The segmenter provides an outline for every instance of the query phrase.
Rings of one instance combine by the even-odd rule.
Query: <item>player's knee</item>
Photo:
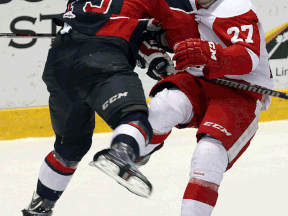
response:
[[[149,121],[148,120],[148,115],[146,112],[140,111],[134,111],[136,112],[131,112],[120,119],[117,125],[118,126],[122,124],[128,124],[138,129],[144,137],[145,139],[145,143],[148,144],[152,140],[153,134],[153,130]]]
[[[153,129],[160,133],[168,133],[174,127],[179,124],[185,124],[190,122],[193,116],[193,108],[191,103],[187,96],[183,92],[178,89],[164,89],[160,92],[158,92],[148,105],[149,113],[149,121],[151,124]]]
[[[226,150],[220,141],[216,139],[209,136],[204,136],[198,143],[193,155],[191,163],[191,167],[190,178],[197,178],[220,185],[223,178],[223,175],[226,170],[228,163],[228,158]]]
[[[114,130],[115,130],[115,128],[121,124],[123,124],[123,119],[134,119],[138,117],[136,116],[131,114],[140,112],[146,114],[147,117],[148,115],[148,109],[147,105],[136,104],[134,105],[129,105],[119,109],[117,109],[117,112],[116,112],[106,120],[107,124]]]
[[[135,153],[135,159],[139,158],[140,155],[143,155],[145,148],[150,142],[152,139],[153,135],[153,131],[151,126],[148,120],[148,115],[146,112],[138,111],[134,111],[136,112],[131,112],[121,118],[120,119],[114,130],[112,137],[111,147],[118,144],[119,143],[124,143],[129,144],[129,145],[133,150],[134,155]]]
[[[64,137],[56,134],[56,140],[54,146],[55,152],[61,156],[63,158],[68,161],[77,161],[79,162],[89,150],[92,144],[92,138],[93,134],[91,134],[84,136],[66,136]]]

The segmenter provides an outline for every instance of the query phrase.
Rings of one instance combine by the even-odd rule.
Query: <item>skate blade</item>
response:
[[[34,213],[29,213],[29,211],[25,209],[21,210],[23,214],[23,216],[40,215],[38,216],[52,216],[53,211],[52,211],[48,213],[38,213],[32,212]]]
[[[90,161],[89,165],[97,168],[115,180],[121,185],[125,187],[131,192],[137,195],[142,197],[147,198],[149,197],[151,192],[149,188],[142,180],[137,177],[132,175],[126,180],[120,177],[119,176],[120,168],[116,165],[108,160],[103,156],[100,156],[97,161]]]

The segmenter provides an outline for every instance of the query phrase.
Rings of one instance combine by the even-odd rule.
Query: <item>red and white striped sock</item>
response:
[[[37,189],[37,194],[46,199],[54,201],[58,200],[66,188],[70,181],[76,169],[79,162],[75,161],[67,161],[60,156],[59,154],[52,150],[46,157],[41,166],[38,180]]]
[[[218,196],[218,191],[219,185],[216,184],[211,182],[196,178],[192,178],[189,182],[186,188],[183,199],[182,204],[182,209],[181,216],[210,216],[216,203]]]

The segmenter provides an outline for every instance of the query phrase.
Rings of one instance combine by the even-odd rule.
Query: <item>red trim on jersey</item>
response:
[[[74,173],[76,169],[76,167],[68,167],[66,166],[62,163],[56,158],[55,157],[51,151],[47,156],[46,158],[52,166],[56,168],[58,170],[64,173]]]
[[[200,10],[202,7],[198,2],[197,0],[195,2],[195,3],[197,10]]]
[[[218,196],[218,191],[219,185],[218,185],[214,183],[203,180],[202,179],[192,178],[188,184],[185,191],[183,199],[190,199],[198,201],[209,205],[214,207],[216,204],[216,203]]]
[[[271,68],[270,69],[270,78],[273,78],[273,76]],[[269,67],[270,67],[270,66],[269,65]]]
[[[135,19],[127,18],[114,15],[112,15],[112,16],[108,22],[96,33],[96,36],[116,36],[125,39],[128,43],[129,41],[131,36],[134,31],[139,23],[139,21]],[[114,17],[119,17],[117,18]]]
[[[145,139],[146,142],[148,136],[147,135],[145,131],[138,125],[134,124],[130,122],[128,123],[126,124],[128,124],[135,127],[141,132]]]
[[[112,0],[102,0],[101,4],[101,8],[100,6],[95,6],[91,4],[93,3],[89,2],[86,2],[85,7],[82,9],[86,12],[102,13],[105,13],[103,12],[107,11],[108,8]]]
[[[70,11],[73,12],[73,7],[74,9],[73,4],[76,2],[74,2],[70,3],[67,7],[67,11],[66,12]]]
[[[155,134],[154,132],[153,137],[151,141],[150,144],[158,144],[164,142],[169,135],[170,135],[171,131],[167,132],[169,133],[161,134]]]

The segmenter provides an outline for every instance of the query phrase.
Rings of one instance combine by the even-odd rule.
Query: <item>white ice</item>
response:
[[[191,156],[196,145],[195,137],[196,129],[179,130],[175,129],[165,143],[164,147],[153,155],[147,166],[140,168],[151,182],[154,188],[152,195],[149,199],[138,197],[119,185],[113,180],[95,168],[88,166],[95,153],[109,145],[111,133],[94,135],[92,148],[83,159],[69,185],[56,205],[53,216],[167,216],[179,216],[180,214],[182,196],[189,178],[189,172]],[[288,216],[288,210],[288,124],[288,120],[265,123],[260,123],[258,132],[248,149],[231,170],[225,173],[223,182],[220,187],[218,201],[212,215],[217,216]],[[53,149],[54,137],[50,138],[32,138],[0,142],[0,216],[21,216],[20,210],[27,206],[31,199],[32,193],[35,189],[40,166],[44,158]]]

